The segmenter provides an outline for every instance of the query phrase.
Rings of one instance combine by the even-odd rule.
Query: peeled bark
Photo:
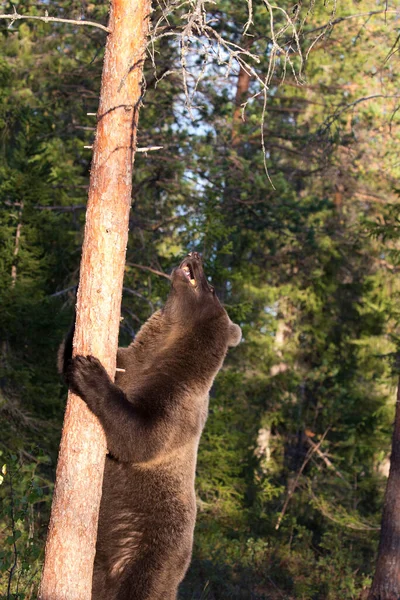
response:
[[[399,380],[397,398],[390,467],[384,501],[379,548],[375,574],[369,595],[367,600],[398,600],[400,596],[400,378]]]
[[[96,137],[92,165],[80,275],[74,343],[74,354],[92,354],[99,358],[113,379],[115,372],[123,278],[128,232],[128,221],[131,202],[133,160],[135,151],[137,126],[141,97],[142,74],[150,8],[150,0],[113,0],[111,6],[108,38],[105,52]],[[45,561],[39,596],[40,600],[90,600],[92,577],[106,446],[104,434],[99,423],[79,397],[69,394],[67,404],[59,455],[51,517],[46,547]]]

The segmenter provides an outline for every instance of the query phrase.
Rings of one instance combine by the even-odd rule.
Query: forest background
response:
[[[192,565],[181,588],[181,599],[313,599],[360,598],[372,584],[389,458],[396,387],[395,359],[399,342],[398,280],[399,254],[399,16],[394,2],[280,3],[298,21],[299,49],[289,30],[279,38],[292,63],[277,53],[267,95],[261,94],[257,76],[266,79],[274,46],[267,3],[221,2],[206,5],[215,30],[225,39],[261,57],[251,77],[216,51],[204,37],[191,39],[185,58],[176,37],[164,35],[150,45],[138,138],[139,147],[162,146],[162,150],[137,154],[119,344],[127,345],[143,323],[166,298],[170,271],[190,249],[202,252],[209,275],[233,320],[241,324],[245,340],[230,356],[213,389],[208,422],[200,445],[197,475],[198,516]],[[40,575],[66,391],[56,372],[56,351],[71,322],[77,283],[91,155],[100,82],[105,33],[95,28],[27,21],[10,25],[4,20],[0,22],[0,449],[1,477],[0,550],[1,598],[35,598]],[[51,16],[107,22],[108,4],[72,0],[47,3]],[[179,4],[163,23],[165,33],[183,25],[189,4]],[[26,0],[14,3],[20,14],[44,15],[44,5]],[[285,24],[283,13],[274,11],[276,32]],[[163,17],[163,3],[154,5],[153,22]],[[3,2],[1,13],[12,13],[12,5]]]

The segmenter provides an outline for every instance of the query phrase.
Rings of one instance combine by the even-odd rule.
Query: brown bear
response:
[[[196,512],[194,484],[198,444],[207,417],[209,389],[224,360],[228,347],[237,345],[242,337],[240,327],[232,323],[206,278],[199,255],[195,252],[188,255],[171,276],[171,288],[165,307],[154,314],[143,326],[130,346],[118,349],[117,366],[124,372],[118,372],[114,384],[98,359],[91,356],[71,358],[72,334],[64,346],[62,362],[69,387],[84,400],[100,421],[105,431],[108,447],[99,520],[92,593],[92,600],[173,600],[190,563]]]

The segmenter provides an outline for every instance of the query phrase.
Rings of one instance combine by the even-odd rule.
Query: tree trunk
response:
[[[375,574],[369,595],[367,600],[398,600],[400,596],[400,379],[399,379],[392,446],[390,469],[384,501],[379,548]]]
[[[232,149],[237,149],[241,142],[240,130],[240,126],[242,122],[242,104],[245,100],[248,93],[251,78],[249,73],[240,65],[237,83],[237,86],[235,98],[235,105],[232,123],[232,132],[231,143]],[[245,48],[250,49],[250,43]]]
[[[241,138],[240,131],[242,123],[242,104],[247,98],[251,78],[241,64],[239,71],[236,87],[234,110],[232,116],[231,145],[226,168],[227,170],[225,181],[224,192],[221,205],[221,209],[228,214],[232,211],[230,204],[235,193],[237,173],[237,164],[235,161],[235,157],[240,154]],[[227,281],[225,275],[221,278],[216,278],[214,282],[217,295],[221,302],[224,303],[227,295]],[[224,270],[228,269],[232,261],[232,256],[228,254],[221,254],[219,257],[219,264]],[[218,243],[218,250],[227,243],[224,241]],[[250,43],[248,43],[246,49],[250,49]]]
[[[21,201],[20,206],[18,213],[18,223],[16,231],[15,242],[13,256],[13,261],[11,275],[11,287],[15,287],[16,282],[17,278],[17,265],[16,263],[19,251],[22,226],[22,215],[24,207],[24,203],[25,202]]]
[[[96,137],[92,165],[80,275],[74,343],[74,354],[93,354],[100,359],[113,379],[115,371],[122,290],[132,186],[132,168],[135,149],[138,116],[141,100],[141,85],[150,7],[150,0],[112,0],[110,15],[110,31],[105,52]],[[40,600],[90,600],[92,576],[106,446],[104,434],[98,422],[79,398],[69,393],[58,461],[53,503],[46,548],[45,562],[39,596]]]

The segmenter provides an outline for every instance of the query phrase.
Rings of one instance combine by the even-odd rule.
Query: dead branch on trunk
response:
[[[163,272],[148,266],[138,264],[130,262],[126,262],[127,266],[129,266],[146,271],[150,272],[161,277],[163,277],[169,280],[170,280],[170,276],[167,274]]]
[[[49,16],[46,9],[44,16],[28,15],[22,15],[17,12],[14,6],[14,12],[10,14],[1,14],[0,19],[5,19],[11,21],[7,28],[12,27],[16,21],[23,20],[38,20],[47,23],[64,23],[77,26],[85,26],[94,27],[102,30],[106,32],[106,33],[110,33],[110,29],[102,24],[92,21],[68,19]]]

